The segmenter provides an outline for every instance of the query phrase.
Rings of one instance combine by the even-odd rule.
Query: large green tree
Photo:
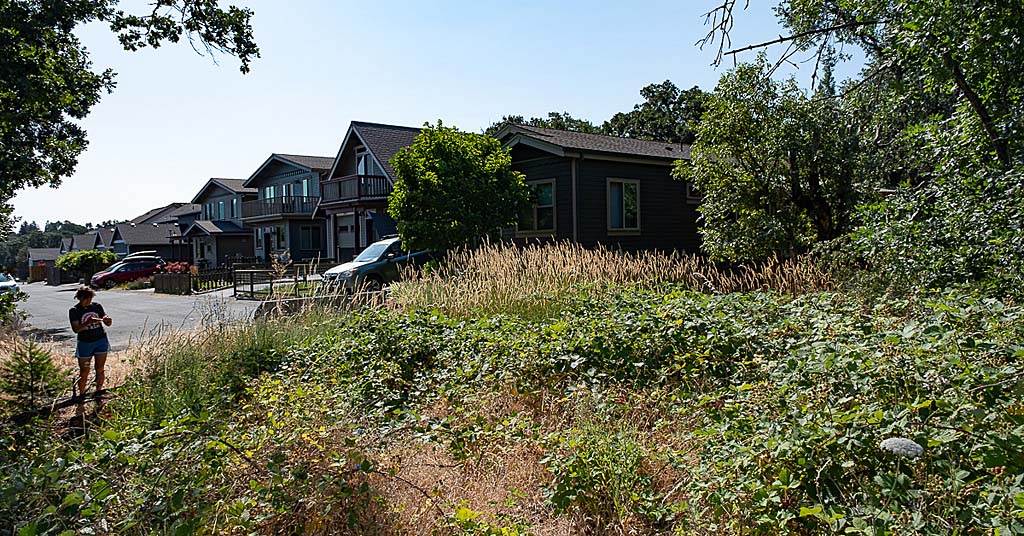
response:
[[[645,101],[636,105],[632,111],[617,113],[602,125],[603,133],[616,136],[688,144],[694,143],[696,128],[706,108],[707,93],[695,86],[687,90],[682,90],[669,80],[656,84],[651,84],[641,89],[640,93]]]
[[[485,135],[462,132],[455,128],[445,126],[439,121],[436,126],[427,124],[411,146],[403,149],[390,161],[398,177],[389,200],[389,212],[396,219],[399,233],[407,247],[414,250],[425,249],[441,251],[476,241],[498,232],[504,227],[514,224],[519,213],[530,203],[530,193],[523,175],[512,170],[510,153],[495,138]]]
[[[713,257],[737,261],[761,259],[777,255],[790,256],[806,251],[816,242],[836,238],[848,230],[855,197],[855,170],[853,166],[858,149],[858,137],[835,101],[821,96],[833,90],[824,88],[813,96],[806,96],[793,79],[776,83],[768,74],[769,66],[762,55],[754,64],[743,64],[725,74],[707,102],[707,115],[715,119],[700,122],[691,160],[677,163],[676,176],[694,184],[704,197],[700,207],[704,247]]]
[[[186,39],[196,48],[211,53],[224,53],[239,57],[242,72],[248,72],[250,62],[260,54],[252,38],[251,10],[231,6],[222,8],[217,0],[152,0],[143,14],[128,13],[118,7],[118,0],[0,0],[0,225],[0,231],[10,231],[12,206],[8,203],[18,190],[25,187],[56,186],[74,171],[79,156],[87,146],[86,133],[79,124],[101,97],[114,89],[114,74],[110,69],[95,70],[84,47],[73,31],[81,25],[96,21],[107,23],[125,49],[131,51]]]
[[[531,126],[578,132],[599,134],[603,132],[602,128],[588,120],[573,117],[569,112],[549,112],[545,118],[533,117],[528,120],[520,115],[506,115],[500,120],[492,124],[483,131],[484,135],[493,136],[508,124],[523,124]]]

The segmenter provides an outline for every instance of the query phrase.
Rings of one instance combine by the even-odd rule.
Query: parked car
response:
[[[358,289],[369,291],[378,291],[391,282],[399,280],[404,269],[409,267],[418,268],[435,257],[432,252],[424,251],[410,253],[403,251],[400,238],[390,237],[371,244],[353,260],[330,269],[323,274],[323,282],[327,285],[340,287],[347,291]]]
[[[112,288],[116,285],[151,276],[156,273],[163,271],[166,264],[162,258],[158,256],[136,254],[129,256],[105,269],[93,275],[90,282],[93,287]]]
[[[7,274],[0,273],[0,294],[9,293],[16,293],[20,290],[18,285],[14,278]]]

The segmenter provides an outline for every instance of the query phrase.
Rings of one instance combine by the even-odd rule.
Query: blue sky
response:
[[[429,1],[235,0],[254,9],[254,33],[262,52],[249,75],[240,75],[233,57],[200,57],[186,43],[133,53],[124,52],[105,25],[89,25],[79,31],[97,69],[112,67],[117,73],[117,89],[104,97],[83,123],[91,140],[75,174],[56,189],[25,190],[14,199],[16,214],[27,221],[69,220],[81,223],[130,218],[171,201],[187,202],[209,177],[247,178],[272,152],[333,156],[351,119],[416,126],[439,119],[464,130],[479,131],[505,114],[539,115],[558,110],[599,122],[638,103],[641,86],[670,79],[680,86],[712,89],[723,71],[711,67],[714,50],[699,50],[694,43],[707,32],[703,15],[717,0],[637,1]],[[734,46],[770,39],[782,32],[769,8],[775,3],[756,0],[739,16],[733,36]],[[804,82],[810,78],[811,64],[795,72]],[[123,4],[128,8],[143,3],[132,0]]]

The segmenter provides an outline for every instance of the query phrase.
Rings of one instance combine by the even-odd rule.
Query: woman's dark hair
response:
[[[79,287],[75,295],[75,300],[81,300],[95,296],[95,291],[88,286],[83,286]]]

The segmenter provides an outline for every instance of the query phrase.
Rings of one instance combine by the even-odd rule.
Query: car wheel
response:
[[[379,277],[375,276],[369,276],[365,281],[363,287],[366,292],[374,292],[372,293],[380,292],[383,288],[383,282]]]
[[[107,290],[112,289],[116,286],[117,282],[112,279],[107,279],[103,284],[103,285]]]

